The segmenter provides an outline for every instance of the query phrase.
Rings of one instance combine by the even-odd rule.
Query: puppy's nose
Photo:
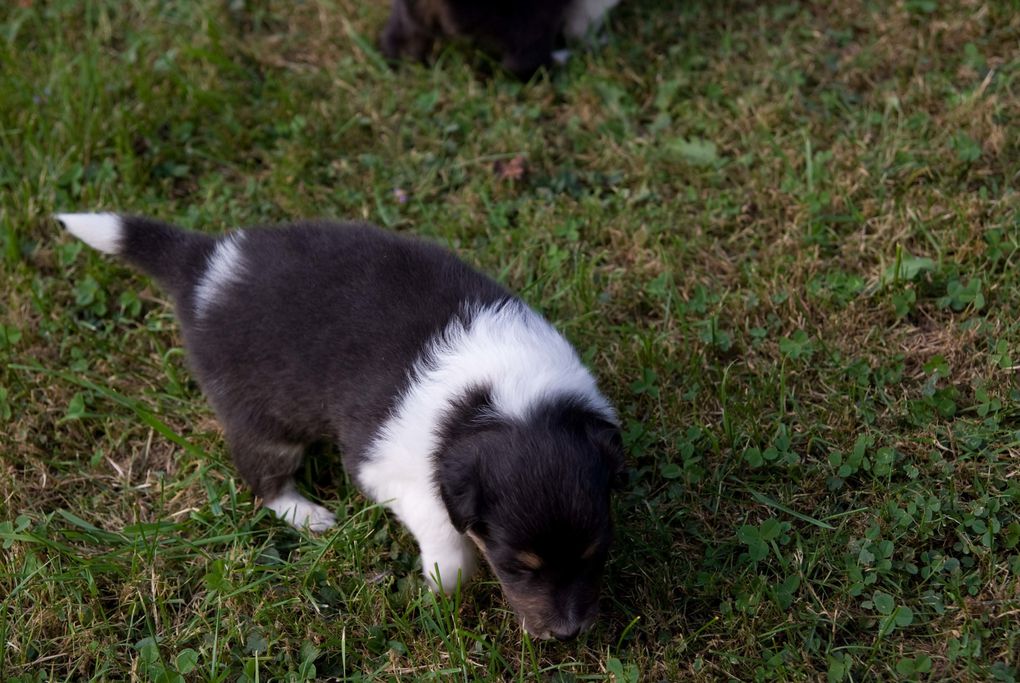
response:
[[[561,629],[553,629],[552,634],[557,640],[564,641],[568,641],[576,638],[582,629],[581,624],[573,624]]]

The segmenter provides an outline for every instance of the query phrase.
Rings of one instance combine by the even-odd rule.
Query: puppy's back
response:
[[[215,238],[147,218],[105,214],[62,214],[57,217],[69,231],[101,251],[118,255],[153,277],[173,296],[191,367],[225,426],[250,425],[287,441],[305,442],[325,437],[339,440],[353,458],[360,453],[405,387],[410,370],[430,340],[458,315],[467,315],[469,308],[511,298],[504,289],[438,245],[357,223],[311,222],[236,230]]]
[[[180,316],[191,362],[209,398],[225,421],[250,421],[256,414],[263,429],[280,429],[288,440],[307,441],[325,437],[340,440],[348,457],[357,458],[406,386],[410,369],[428,343],[470,304],[482,305],[508,298],[509,293],[438,245],[388,232],[368,224],[309,222],[275,228],[245,229],[220,238],[212,252],[206,275],[216,268],[216,257],[230,244],[229,265],[213,279],[207,297],[193,296],[196,308],[192,319]]]

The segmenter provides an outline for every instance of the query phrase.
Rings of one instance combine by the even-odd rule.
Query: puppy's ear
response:
[[[455,529],[462,534],[470,530],[478,531],[482,494],[482,486],[479,476],[479,460],[476,453],[456,447],[438,456],[442,459],[437,470],[440,495]]]
[[[481,473],[481,462],[487,435],[499,426],[499,421],[492,406],[490,393],[484,389],[471,389],[459,400],[454,402],[442,421],[439,446],[436,453],[436,476],[440,495],[455,528],[461,533],[471,530],[482,533],[479,520],[484,502],[484,490]]]
[[[610,472],[610,484],[612,488],[618,490],[624,487],[627,482],[627,476],[623,444],[619,427],[605,420],[595,419],[588,427],[589,438],[594,442],[602,455]]]

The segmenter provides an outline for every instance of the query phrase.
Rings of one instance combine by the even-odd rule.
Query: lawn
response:
[[[388,12],[385,2],[232,0],[19,0],[0,7],[0,598],[0,680],[21,680],[613,680],[1017,680],[1020,670],[1020,9],[1015,0],[627,1],[612,14],[602,46],[577,50],[567,66],[523,85],[491,69],[484,56],[460,44],[445,47],[430,66],[386,67],[371,45]],[[215,420],[188,373],[168,299],[149,280],[62,234],[48,215],[55,211],[114,210],[148,214],[205,232],[309,216],[360,219],[440,241],[522,294],[575,343],[622,415],[630,481],[615,501],[617,528],[597,628],[574,643],[534,642],[523,635],[489,574],[449,600],[428,593],[412,539],[392,518],[357,494],[328,447],[303,472],[304,487],[341,516],[340,527],[320,537],[295,532],[259,508],[232,468]]]

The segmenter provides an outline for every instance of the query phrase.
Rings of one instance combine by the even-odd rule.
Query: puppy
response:
[[[105,213],[56,215],[67,230],[101,252],[116,254],[155,278],[172,296],[191,367],[224,429],[231,456],[242,477],[267,508],[294,526],[320,532],[334,525],[334,514],[299,494],[293,479],[307,444],[327,437],[341,445],[345,468],[366,496],[389,507],[413,534],[420,548],[423,571],[430,588],[450,592],[476,570],[475,545],[488,562],[526,630],[535,637],[569,639],[591,626],[596,616],[600,579],[611,538],[610,491],[624,464],[616,414],[570,345],[551,325],[519,299],[442,248],[362,224],[305,222],[283,227],[238,230],[219,237],[187,231],[150,219]]]
[[[391,60],[409,58],[421,61],[427,57],[437,37],[468,37],[501,57],[504,68],[522,79],[527,79],[539,68],[565,59],[567,52],[555,50],[557,41],[561,36],[571,39],[583,38],[619,0],[492,0],[485,2],[470,0],[393,0],[390,17],[380,37],[380,47],[384,55]]]

